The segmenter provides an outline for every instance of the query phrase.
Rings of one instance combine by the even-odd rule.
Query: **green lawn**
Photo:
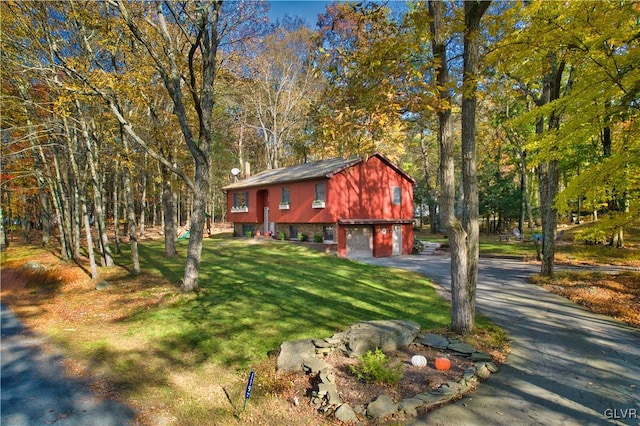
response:
[[[560,263],[595,264],[632,266],[640,266],[640,226],[629,226],[625,228],[625,248],[620,249],[606,245],[587,245],[578,237],[580,230],[589,228],[594,223],[589,223],[564,229],[562,239],[556,244],[556,262]],[[511,256],[518,257],[528,260],[536,259],[536,248],[533,241],[519,241],[512,239],[508,241],[499,241],[499,236],[480,234],[480,255],[491,256]],[[431,235],[423,231],[416,233],[418,238],[424,241],[440,242],[442,244],[447,244],[447,239],[440,234],[436,235]]]
[[[503,255],[508,256],[531,257],[535,258],[536,254],[535,246],[533,242],[527,242],[517,241],[513,239],[507,242],[500,242],[497,236],[492,236],[480,235],[480,253],[486,255]],[[448,244],[447,238],[429,236],[421,232],[418,236],[419,240],[434,242],[438,242],[444,245]]]
[[[416,321],[424,328],[441,328],[448,324],[450,317],[450,305],[438,296],[428,280],[416,274],[367,265],[319,253],[300,246],[283,243],[250,244],[248,240],[221,240],[207,239],[203,249],[199,283],[201,290],[198,296],[181,298],[176,302],[158,309],[141,312],[128,319],[130,335],[142,334],[158,345],[160,349],[176,359],[187,357],[194,362],[209,359],[240,369],[263,358],[284,341],[312,337],[327,337],[358,321],[381,319],[408,319]],[[168,259],[162,256],[162,243],[140,244],[140,260],[146,271],[159,274],[174,282],[180,281],[184,261],[182,257]],[[181,253],[186,251],[186,243],[181,243]]]
[[[429,280],[415,273],[363,264],[318,252],[304,246],[272,241],[260,243],[247,239],[205,239],[200,272],[200,293],[180,293],[176,288],[182,277],[187,241],[179,243],[179,257],[164,258],[163,242],[144,242],[139,245],[143,275],[133,277],[124,269],[130,269],[129,245],[122,245],[123,252],[116,257],[117,268],[99,270],[113,285],[108,291],[96,292],[88,278],[57,284],[57,292],[43,292],[40,281],[30,283],[27,289],[7,299],[38,332],[51,336],[67,355],[88,371],[97,381],[93,386],[135,407],[141,424],[285,424],[316,425],[318,419],[291,412],[291,404],[286,395],[293,383],[277,375],[269,354],[287,340],[328,337],[359,321],[382,319],[407,319],[416,321],[424,328],[445,333],[450,320],[450,304],[438,295]],[[499,350],[503,360],[509,345],[504,333],[485,318],[479,317],[477,330],[464,339],[488,351]],[[248,370],[256,370],[257,377],[250,411],[241,409]],[[18,251],[12,248],[11,255],[3,252],[4,263]],[[29,250],[34,256],[45,251]]]
[[[493,241],[493,239],[486,238],[481,238],[479,250],[482,255],[495,255],[514,256],[535,259],[536,255],[535,243],[531,242],[512,241],[506,242]]]

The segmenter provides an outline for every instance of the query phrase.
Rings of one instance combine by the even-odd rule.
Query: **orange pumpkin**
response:
[[[450,369],[451,365],[450,359],[441,357],[435,359],[435,367],[437,370],[446,371]]]

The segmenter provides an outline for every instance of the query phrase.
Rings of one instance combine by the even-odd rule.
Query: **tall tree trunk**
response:
[[[26,208],[24,208],[20,214],[21,242],[26,244],[28,241],[28,237],[30,230],[30,224],[28,212]],[[20,196],[22,206],[26,206],[26,198],[23,193]]]
[[[98,154],[97,153],[98,147],[92,134],[89,133],[88,123],[81,113],[81,106],[76,98],[76,103],[77,111],[80,116],[79,120],[80,122],[87,150],[87,155],[86,159],[93,183],[94,197],[94,211],[101,251],[101,261],[103,266],[110,267],[114,265],[114,261],[111,252],[107,230],[104,208],[103,188],[101,180],[98,174],[97,165]]]
[[[157,189],[157,185],[154,178],[153,180],[152,178],[152,186],[153,198],[151,210],[152,212],[152,218],[151,216],[152,225],[154,228],[158,226],[158,214]]]
[[[426,145],[424,135],[420,134],[420,146],[422,157],[425,179],[425,186],[429,216],[430,233],[434,235],[437,231],[437,197],[436,190],[431,183],[431,168],[429,162],[429,150]],[[421,215],[421,222],[422,220],[422,213]]]
[[[132,166],[132,161],[126,161],[123,173],[124,194],[127,207],[127,215],[129,239],[132,261],[132,271],[134,275],[140,274],[141,270],[139,258],[137,239],[137,232],[135,208],[134,199],[132,191],[132,187],[130,166]],[[123,147],[127,160],[131,160],[129,158],[130,151],[127,137],[124,136],[124,132],[121,131]]]
[[[91,231],[91,224],[87,207],[86,192],[84,181],[81,176],[75,152],[79,148],[80,144],[78,137],[77,132],[69,132],[70,129],[67,124],[66,118],[63,118],[68,135],[73,135],[73,138],[69,137],[69,143],[67,148],[73,181],[72,190],[75,207],[74,217],[78,218],[82,218],[85,230],[87,246],[87,251],[90,262],[92,279],[96,280],[98,276],[97,268],[95,260],[94,247]]]
[[[70,133],[66,118],[63,118],[60,122],[54,121],[54,126],[61,126],[64,130],[64,136],[55,137],[56,142],[60,142],[61,148],[55,147],[50,151],[52,155],[46,156],[42,147],[38,145],[38,156],[44,166],[53,163],[54,177],[48,176],[49,185],[55,213],[54,221],[57,222],[60,238],[62,260],[76,259],[80,258],[80,227],[79,223],[72,230],[71,219],[73,213],[76,218],[80,215],[79,211],[71,212],[70,207],[71,188],[65,184],[60,166],[60,160],[67,157],[66,150],[70,149],[69,145],[75,141],[74,136]],[[47,43],[49,63],[56,64],[54,48],[49,37]],[[50,68],[52,80],[57,84],[53,85],[58,87],[60,74],[58,68]],[[27,87],[21,87],[26,100]],[[66,144],[61,140],[66,139]],[[77,228],[77,239],[75,232]]]
[[[70,214],[69,210],[65,210],[68,206],[67,198],[65,194],[64,186],[61,177],[58,158],[56,154],[53,154],[53,161],[56,177],[56,181],[55,189],[52,194],[56,214],[55,218],[57,223],[60,236],[61,250],[61,255],[63,260],[75,259],[78,257],[74,257],[75,253],[72,247],[73,243],[71,240],[69,230],[71,229],[65,225],[67,225],[67,218]]]
[[[144,166],[142,171],[141,194],[141,208],[139,225],[140,227],[140,237],[144,236],[145,232],[145,227],[147,208],[146,195],[147,197],[147,177],[148,157],[148,153],[145,152],[144,157]]]
[[[175,246],[177,231],[174,196],[174,192],[172,188],[170,171],[166,167],[162,166],[162,183],[163,181],[162,190],[163,222],[165,249],[165,257],[172,257],[177,255],[176,244]]]
[[[209,18],[210,29],[205,29],[202,46],[202,83],[200,95],[200,106],[201,116],[199,122],[199,144],[194,141],[189,132],[185,132],[185,126],[181,126],[188,146],[194,159],[195,169],[195,174],[193,194],[193,207],[190,219],[191,229],[182,289],[186,291],[194,291],[198,289],[198,277],[204,233],[205,215],[207,202],[211,181],[210,169],[211,151],[213,144],[212,120],[215,101],[214,84],[217,70],[216,55],[220,40],[217,31],[221,2],[216,2]],[[186,114],[184,120],[186,125]]]
[[[554,273],[554,260],[556,244],[556,234],[558,213],[554,205],[554,200],[558,190],[558,165],[556,160],[541,163],[538,167],[540,190],[540,197],[542,221],[542,231],[543,235],[542,242],[542,257],[541,274],[544,276],[553,277]]]
[[[68,183],[67,185],[70,196],[69,204],[66,216],[71,228],[72,241],[74,253],[74,259],[79,259],[81,255],[81,236],[82,220],[81,201],[80,197],[87,195],[79,193],[79,186],[84,184],[84,180],[78,174],[73,176],[74,181]]]
[[[478,218],[479,206],[477,176],[476,133],[476,109],[477,101],[476,97],[479,62],[479,23],[491,1],[468,1],[464,3],[465,22],[463,60],[462,130],[462,176],[464,199],[462,210],[462,224],[466,233],[467,257],[467,272],[465,289],[463,296],[466,300],[460,303],[461,311],[452,323],[453,330],[462,334],[472,331],[475,322],[475,297],[477,282],[479,251],[479,227]]]
[[[240,125],[238,143],[238,161],[239,165],[240,175],[243,179],[249,177],[244,175],[246,167],[245,168],[244,149],[244,134],[246,118],[246,112],[240,119]]]
[[[153,201],[154,205],[153,212],[153,226],[156,227],[160,226],[164,227],[164,223],[160,209],[162,209],[162,185],[159,186],[157,180],[159,176],[161,182],[162,180],[162,176],[161,167],[160,163],[156,163],[157,170],[156,168],[157,177],[152,178],[153,192]]]
[[[541,276],[553,277],[554,269],[558,212],[555,206],[555,198],[558,193],[559,181],[559,164],[552,154],[550,160],[542,161],[538,166],[539,188],[543,238],[542,243],[542,255]],[[562,60],[559,64],[554,57],[549,57],[550,71],[543,81],[542,94],[537,103],[539,107],[559,99],[561,83],[565,65]],[[553,110],[549,117],[547,131],[552,132],[558,129],[560,124],[560,116]],[[544,119],[541,117],[536,124],[536,133],[540,136],[544,131]]]
[[[523,205],[523,215],[526,215],[528,225],[528,229],[532,239],[533,239],[536,252],[536,259],[541,262],[542,259],[542,253],[539,240],[535,236],[535,227],[529,191],[529,183],[528,168],[526,160],[527,156],[527,151],[520,148],[520,164],[521,186]],[[519,231],[524,234],[524,228]]]
[[[178,185],[178,191],[175,195],[176,216],[175,220],[178,227],[182,227],[182,210],[183,206],[182,195],[182,185],[180,182]]]
[[[8,241],[4,224],[4,218],[1,205],[2,205],[1,198],[0,200],[0,251],[1,251],[5,250],[8,246],[9,242]],[[0,192],[0,199],[2,195]]]
[[[45,247],[49,246],[51,242],[52,218],[52,214],[49,197],[48,196],[45,189],[45,183],[46,181],[43,177],[41,173],[38,173],[39,191],[39,197],[41,208],[40,220],[42,227],[42,246]]]
[[[447,66],[446,41],[443,28],[444,22],[444,2],[429,0],[428,6],[431,17],[430,29],[432,36],[432,47],[436,68],[436,77],[438,88],[439,104],[437,112],[438,120],[438,139],[440,150],[440,175],[441,187],[440,212],[442,224],[449,240],[451,255],[451,285],[452,293],[451,297],[452,309],[451,326],[454,331],[466,330],[466,321],[463,314],[470,311],[466,289],[468,268],[467,259],[466,233],[462,225],[455,216],[455,186],[454,147],[451,124],[451,94],[448,88],[449,82]]]
[[[621,213],[628,212],[629,206],[626,194],[620,194],[618,188],[613,188],[612,191],[611,198],[608,203],[609,214],[613,215]],[[603,149],[603,156],[608,159],[612,153],[612,135],[611,128],[606,124],[601,133],[601,141]],[[620,225],[616,225],[612,232],[610,244],[613,247],[620,248],[624,247],[623,227]],[[611,120],[607,116],[605,119],[607,123]],[[605,111],[608,107],[608,103],[605,107]],[[621,172],[626,175],[625,171]],[[627,168],[624,166],[623,170]]]
[[[182,288],[186,291],[193,291],[198,289],[198,274],[201,257],[202,243],[204,236],[205,213],[210,182],[209,169],[209,165],[205,158],[196,160],[195,189],[193,196],[193,208],[191,211],[190,224],[190,234]]]
[[[27,119],[27,125],[29,133],[28,139],[34,155],[35,172],[39,190],[39,199],[42,209],[40,217],[42,224],[42,243],[43,247],[49,246],[53,224],[53,215],[50,206],[49,199],[45,188],[48,188],[55,204],[55,188],[51,178],[46,176],[43,171],[46,164],[48,164],[42,148],[36,139],[32,121],[30,117],[30,110],[26,107],[32,103],[27,101],[28,97],[28,90],[23,86],[18,88],[20,94],[25,101],[23,104],[23,110]],[[64,242],[64,235],[61,235],[61,241]],[[65,247],[63,243],[63,254],[65,251]]]
[[[68,125],[68,121],[66,117],[62,118],[67,140],[66,148],[71,171],[71,182],[68,181],[69,177],[67,174],[60,180],[64,183],[63,187],[68,188],[68,196],[63,196],[62,200],[63,204],[64,222],[64,227],[68,229],[71,235],[70,241],[73,247],[73,259],[79,259],[81,255],[81,221],[82,217],[80,197],[85,195],[80,194],[80,186],[84,186],[84,181],[80,175],[75,154],[79,149],[79,143],[76,131]]]
[[[51,180],[46,178],[43,169],[47,163],[41,146],[37,142],[34,136],[33,124],[30,118],[27,118],[27,123],[29,134],[28,139],[33,150],[35,170],[34,171],[38,184],[39,198],[41,209],[40,219],[42,226],[42,247],[50,246],[50,242],[52,227],[52,221],[53,217],[50,206],[49,198],[46,192],[47,187],[53,196],[54,190]],[[26,106],[22,106],[26,117],[29,117],[29,111]],[[20,88],[21,94],[26,94],[26,89]]]
[[[534,223],[529,190],[529,181],[527,161],[527,150],[521,150],[520,159],[521,187],[524,207],[524,214],[526,214],[526,219],[530,233],[533,234],[535,225]],[[521,232],[525,231],[521,228]]]
[[[94,251],[94,245],[91,230],[91,225],[87,208],[86,199],[85,195],[81,195],[81,212],[83,219],[86,237],[88,257],[89,257],[90,265],[91,277],[95,282],[99,277]]]
[[[116,254],[121,254],[120,241],[120,207],[119,205],[120,201],[119,197],[120,173],[120,157],[118,156],[115,161],[114,167],[113,180],[113,193],[112,197],[113,203],[113,212],[114,234],[114,238],[115,246],[114,250]]]

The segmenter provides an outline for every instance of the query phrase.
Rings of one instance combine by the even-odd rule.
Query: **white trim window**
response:
[[[314,200],[312,203],[312,208],[324,208],[326,205],[326,183],[322,182],[323,183],[316,183],[314,191]]]
[[[249,206],[249,195],[248,191],[233,192],[233,205],[230,212],[235,213],[248,212]]]
[[[402,194],[401,187],[397,186],[393,186],[392,189],[392,204],[395,205],[401,205],[402,199]]]

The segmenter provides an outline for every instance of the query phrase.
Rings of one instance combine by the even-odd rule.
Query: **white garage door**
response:
[[[349,258],[369,258],[373,257],[373,236],[371,227],[365,226],[359,227],[348,227],[346,233],[346,256]]]

